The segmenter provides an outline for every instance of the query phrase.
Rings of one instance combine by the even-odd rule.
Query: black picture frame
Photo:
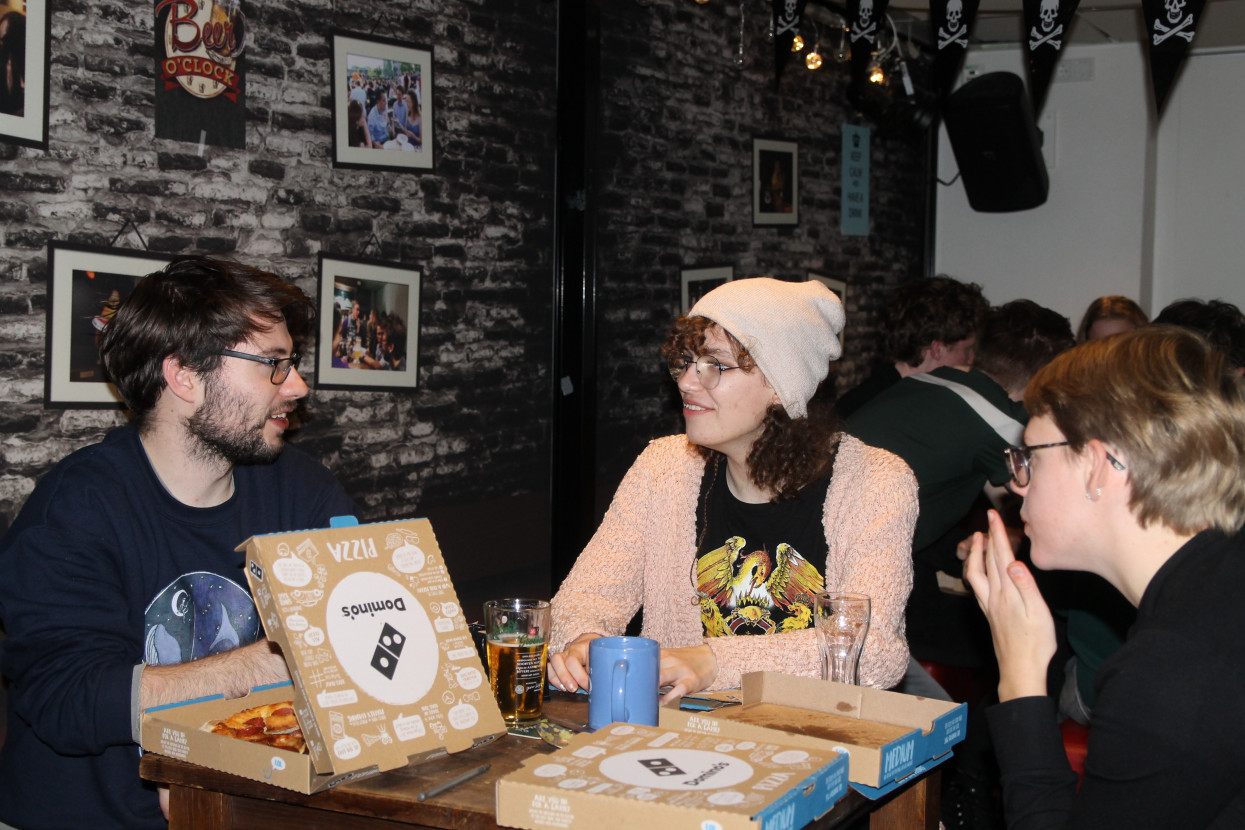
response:
[[[45,408],[121,408],[122,402],[113,385],[104,379],[98,355],[98,340],[116,308],[129,294],[141,278],[166,266],[172,258],[139,250],[87,246],[51,241],[48,247],[49,275],[49,298],[46,319]]]
[[[753,196],[753,226],[793,226],[799,224],[799,179],[798,146],[796,142],[757,137],[753,139],[752,162]]]
[[[331,97],[333,116],[333,165],[340,168],[375,169],[419,172],[433,170],[435,144],[433,80],[433,50],[392,39],[342,32],[331,33]],[[360,125],[351,123],[350,100],[360,100],[365,123],[371,117],[377,90],[370,84],[391,83],[395,81],[411,95],[419,112],[416,125],[409,116],[411,107],[403,95],[394,97],[405,109],[404,130],[391,118],[392,137],[377,143],[368,127],[366,141],[380,146],[358,146]],[[391,109],[386,102],[386,114]]]
[[[682,315],[687,313],[703,295],[725,283],[734,279],[734,270],[733,265],[720,265],[683,269],[681,273],[681,306],[678,313]]]
[[[48,147],[50,54],[50,17],[46,0],[40,0],[25,5],[25,12],[9,11],[0,17],[0,26],[4,26],[6,39],[21,40],[25,57],[19,61],[21,76],[24,81],[24,92],[14,92],[11,96],[5,87],[5,68],[0,66],[0,140],[40,149],[46,151]],[[25,33],[19,38],[13,25],[19,16]]]
[[[391,391],[415,389],[418,378],[418,350],[421,271],[406,265],[321,253],[319,258],[318,303],[319,314],[316,343],[316,386],[321,389]],[[376,338],[368,334],[368,318],[374,309],[377,313],[377,324],[388,318],[393,325],[385,339],[394,346],[387,360],[376,360],[373,355]],[[356,333],[350,333],[349,319],[355,302],[361,307]]]

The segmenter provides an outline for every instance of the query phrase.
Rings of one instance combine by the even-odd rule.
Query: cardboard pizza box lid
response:
[[[371,767],[390,769],[446,752],[463,751],[505,733],[506,727],[491,691],[430,522],[424,518],[362,525],[347,517],[330,528],[254,536],[237,547],[246,553],[247,578],[268,637],[279,646],[291,670],[296,708],[316,771],[334,774]]]

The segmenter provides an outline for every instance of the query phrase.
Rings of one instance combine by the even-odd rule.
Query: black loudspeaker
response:
[[[1034,208],[1046,202],[1049,191],[1049,178],[1041,150],[1041,137],[1024,83],[1018,75],[1007,71],[985,74],[966,83],[946,98],[943,110],[943,118],[971,208],[980,212],[1010,212]]]

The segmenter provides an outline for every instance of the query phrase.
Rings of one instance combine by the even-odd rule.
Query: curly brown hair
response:
[[[750,448],[746,459],[753,484],[775,493],[774,501],[794,499],[802,488],[822,477],[832,470],[842,433],[841,425],[832,405],[816,393],[810,401],[807,417],[792,419],[781,404],[771,404],[762,423],[762,432]],[[708,318],[683,316],[676,320],[660,350],[668,362],[703,354],[707,333],[714,329],[719,330],[730,344],[736,365],[747,374],[758,370],[756,362],[740,342],[729,332]],[[699,453],[709,461],[722,456],[718,451],[697,445]],[[834,382],[829,378],[822,384]]]

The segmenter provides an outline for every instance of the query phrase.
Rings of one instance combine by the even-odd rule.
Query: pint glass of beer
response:
[[[547,601],[524,599],[489,600],[484,605],[487,659],[491,686],[502,715],[508,726],[539,720],[546,667],[549,631],[551,623],[550,606]]]

